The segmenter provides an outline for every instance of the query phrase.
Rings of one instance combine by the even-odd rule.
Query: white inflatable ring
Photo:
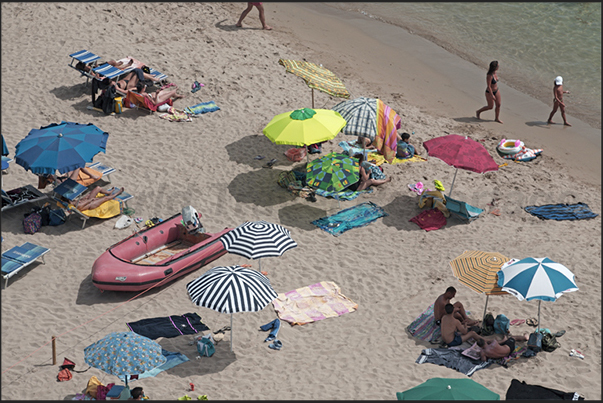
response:
[[[515,154],[522,150],[524,144],[521,140],[519,146],[515,146],[515,143],[519,140],[515,140],[509,139],[511,140],[506,140],[505,142],[498,145],[497,148],[501,153],[506,154]]]

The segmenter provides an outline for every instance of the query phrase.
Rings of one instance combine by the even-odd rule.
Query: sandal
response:
[[[520,325],[526,323],[526,320],[522,319],[515,319],[510,322],[510,325],[513,326]]]
[[[563,336],[566,332],[566,330],[561,330],[554,334],[555,337],[559,337]]]
[[[269,345],[269,348],[276,350],[280,350],[282,347],[282,342],[280,340],[276,339],[273,343]]]
[[[527,318],[525,322],[527,325],[535,327],[538,326],[538,320],[535,318]]]

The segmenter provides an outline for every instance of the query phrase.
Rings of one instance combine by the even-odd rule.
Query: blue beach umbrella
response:
[[[35,174],[53,174],[57,171],[62,174],[85,166],[87,162],[92,162],[94,156],[100,152],[105,152],[109,134],[92,124],[82,124],[62,121],[59,125],[55,123],[36,129],[31,130],[29,134],[17,144],[15,157],[16,163]]]
[[[540,328],[540,305],[541,301],[554,301],[565,293],[578,290],[573,274],[568,268],[561,264],[553,261],[547,257],[541,258],[535,258],[529,257],[507,265],[503,265],[501,270],[497,272],[498,278],[497,284],[501,289],[517,297],[520,301],[524,299],[528,301],[536,299],[539,299],[538,318],[538,331]]]
[[[166,357],[162,354],[162,348],[157,342],[131,331],[129,332],[113,332],[84,349],[85,361],[88,365],[100,369],[109,374],[124,378],[127,387],[127,375],[137,375],[161,366],[167,361]]]
[[[6,145],[3,135],[2,136],[2,156],[7,156],[9,153],[9,151]]]

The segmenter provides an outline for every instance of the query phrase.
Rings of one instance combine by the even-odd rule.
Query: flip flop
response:
[[[534,327],[538,326],[538,320],[535,318],[528,318],[525,323],[530,326],[534,326]]]
[[[280,340],[276,339],[273,343],[269,345],[269,348],[276,350],[280,350],[282,347],[282,342]]]
[[[527,321],[523,319],[515,319],[510,322],[510,325],[513,326],[524,324]]]
[[[566,330],[561,330],[554,334],[555,337],[559,337],[563,336],[566,332]]]
[[[224,326],[224,327],[214,332],[214,334],[223,333],[226,331],[230,331],[231,330],[230,326]]]

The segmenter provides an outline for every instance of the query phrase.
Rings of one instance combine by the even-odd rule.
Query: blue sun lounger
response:
[[[87,168],[90,168],[95,170],[101,172],[102,176],[101,180],[102,179],[104,179],[108,182],[112,182],[111,181],[109,177],[110,174],[116,171],[116,169],[100,163],[101,162],[97,162],[87,166]]]
[[[100,59],[100,56],[86,50],[83,50],[76,52],[69,55],[72,59],[70,64],[68,66],[72,68],[81,73],[82,75],[87,77],[86,85],[92,77],[94,78],[89,72],[83,71],[77,68],[73,63],[80,62],[86,65],[90,65],[97,60]]]
[[[27,242],[21,246],[16,246],[3,253],[1,257],[1,266],[2,276],[5,281],[5,289],[8,284],[8,279],[17,274],[21,270],[40,258],[45,265],[44,255],[50,251],[50,249]]]
[[[457,200],[447,196],[445,196],[446,202],[445,206],[452,214],[464,221],[470,222],[478,218],[479,218],[480,214],[484,212],[484,210],[470,205],[468,203]]]

